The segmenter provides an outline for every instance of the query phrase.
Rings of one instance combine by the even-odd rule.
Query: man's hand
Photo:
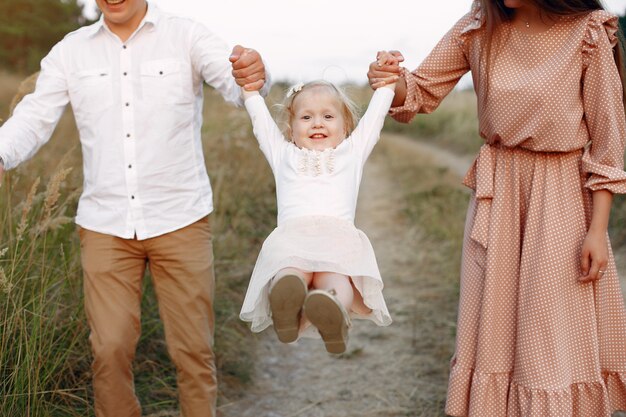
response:
[[[266,77],[265,68],[263,62],[259,53],[255,50],[236,45],[233,50],[229,59],[232,64],[233,69],[232,73],[237,84],[245,90],[250,91],[260,90],[264,86]]]

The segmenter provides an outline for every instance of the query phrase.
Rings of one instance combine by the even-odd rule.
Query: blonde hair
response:
[[[294,105],[295,99],[304,91],[319,88],[325,89],[337,99],[340,104],[340,108],[344,121],[344,132],[347,138],[355,128],[358,122],[357,107],[353,101],[338,87],[328,81],[322,80],[316,80],[304,84],[300,84],[293,86],[288,90],[281,106],[279,106],[281,113],[280,118],[283,123],[283,132],[285,136],[289,141],[293,141],[292,121],[295,116]]]

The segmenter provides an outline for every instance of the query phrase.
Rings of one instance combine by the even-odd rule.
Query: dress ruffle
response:
[[[611,405],[617,410],[626,411],[626,373],[612,372],[603,372],[603,378],[607,388]]]
[[[584,186],[592,191],[605,189],[613,193],[626,193],[626,174],[623,170],[623,161],[621,153],[617,157],[608,151],[608,145],[603,145],[594,151],[593,144],[585,148],[582,160],[582,171],[589,176]],[[617,32],[619,30],[618,17],[604,10],[597,10],[589,14],[582,42],[582,50],[583,68],[588,69],[592,63],[600,45],[605,48],[616,46],[618,41]],[[602,137],[594,137],[594,141],[605,139]]]
[[[415,78],[408,69],[401,67],[400,77],[404,78],[406,82],[406,96],[404,104],[401,106],[390,108],[389,115],[402,122],[407,123],[411,121],[416,114],[420,111],[421,101],[421,90],[417,85]]]
[[[459,41],[464,42],[471,33],[481,28],[484,23],[484,19],[483,14],[481,8],[480,1],[475,0],[472,5],[470,12],[466,15],[465,19],[469,22],[463,27],[459,35]]]
[[[447,397],[446,413],[452,416],[483,416],[486,409],[491,411],[492,415],[511,417],[533,416],[538,415],[582,417],[610,416],[613,411],[625,409],[626,381],[626,373],[608,372],[603,375],[602,380],[574,383],[567,388],[551,390],[531,388],[519,384],[512,379],[510,373],[485,373],[454,365],[450,375],[450,392],[466,393],[465,397],[460,395]]]
[[[590,13],[586,31],[582,42],[583,64],[586,68],[594,52],[597,48],[599,40],[601,36],[607,36],[612,47],[617,46],[618,40],[617,33],[619,29],[619,22],[618,17],[604,10],[597,10]]]
[[[269,288],[271,279],[281,270],[288,267],[298,268],[304,271],[328,271],[350,276],[353,284],[362,297],[364,304],[373,311],[365,316],[353,311],[349,313],[353,319],[368,319],[380,326],[388,326],[392,321],[382,293],[383,284],[371,244],[367,236],[350,222],[337,218],[325,216],[308,216],[287,220],[278,226],[265,240],[255,266],[240,314],[241,320],[251,322],[251,331],[260,332],[273,323],[269,306]],[[309,335],[319,335],[315,332],[309,332]]]

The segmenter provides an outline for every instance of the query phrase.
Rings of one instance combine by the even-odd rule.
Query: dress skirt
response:
[[[590,222],[592,205],[591,194],[583,185],[586,181],[581,168],[582,150],[571,152],[538,152],[485,145],[464,182],[474,190],[468,212],[463,252],[456,349],[452,362],[446,410],[451,416],[546,417],[609,417],[612,411],[626,409],[626,310],[612,253],[605,273],[599,281],[585,284],[579,282],[582,244]]]
[[[279,225],[266,239],[259,254],[248,288],[240,314],[240,318],[251,323],[251,331],[260,332],[272,324],[272,320],[269,305],[269,282],[282,268],[293,267],[309,272],[333,272],[350,276],[355,288],[360,292],[365,304],[373,311],[367,315],[361,315],[351,312],[353,318],[370,319],[382,327],[391,324],[391,318],[382,294],[383,284],[371,243],[364,233],[356,228],[351,222],[338,218],[326,216],[307,216],[287,220]]]

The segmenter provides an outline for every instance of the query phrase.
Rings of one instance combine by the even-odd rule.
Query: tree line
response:
[[[68,33],[82,26],[91,22],[83,16],[83,6],[77,3],[77,0],[0,0],[0,68],[6,70],[23,74],[33,73],[39,69],[41,59],[48,53],[50,49]]]

